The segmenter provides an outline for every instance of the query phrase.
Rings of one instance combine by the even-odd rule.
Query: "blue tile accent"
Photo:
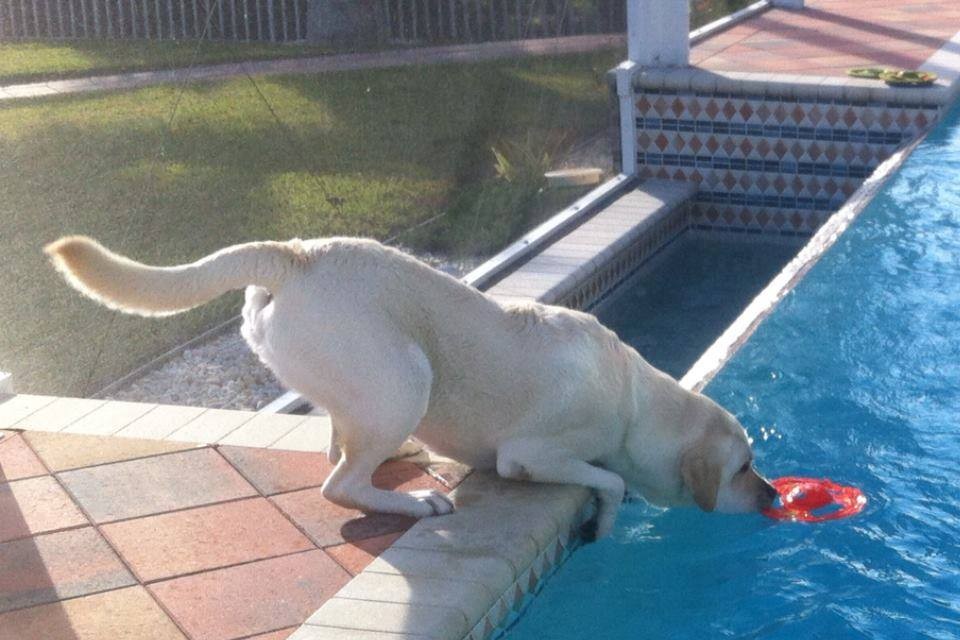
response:
[[[842,178],[863,178],[868,176],[875,170],[875,166],[848,165],[838,162],[795,162],[788,160],[781,161],[717,157],[703,155],[646,153],[641,152],[637,154],[637,162],[650,166],[671,166],[691,168],[748,171],[764,173],[774,173],[780,175],[807,175]]]
[[[814,140],[824,142],[858,142],[874,144],[898,145],[910,136],[897,132],[868,131],[861,129],[856,129],[821,127],[798,127],[791,125],[763,125],[705,121],[701,120],[663,118],[637,118],[637,126],[638,130],[681,132],[693,132],[706,134],[776,138],[791,140]]]

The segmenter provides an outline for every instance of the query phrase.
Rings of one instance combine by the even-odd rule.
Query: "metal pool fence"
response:
[[[297,42],[322,39],[329,32],[324,25],[310,26],[324,20],[335,20],[337,36],[342,43],[371,45],[456,43],[618,32],[625,32],[625,2],[619,0],[189,0],[0,0],[0,40],[45,39],[109,39],[184,40],[201,39],[228,41]],[[330,7],[326,12],[316,9],[321,2]]]

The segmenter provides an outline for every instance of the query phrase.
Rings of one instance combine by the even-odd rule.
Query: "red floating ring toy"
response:
[[[781,506],[769,508],[761,513],[773,519],[808,522],[820,522],[848,517],[859,513],[867,503],[867,499],[861,491],[854,487],[840,485],[826,479],[798,477],[784,477],[770,481],[779,494]],[[818,513],[821,509],[830,509]]]

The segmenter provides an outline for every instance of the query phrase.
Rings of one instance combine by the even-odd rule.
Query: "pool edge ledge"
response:
[[[367,633],[379,640],[421,638],[481,640],[495,634],[496,630],[512,621],[539,588],[543,581],[579,543],[578,523],[588,516],[593,506],[589,490],[577,485],[538,484],[502,479],[493,472],[474,472],[450,494],[458,509],[451,515],[422,519],[308,619],[289,640],[313,640],[334,637],[364,638]]]

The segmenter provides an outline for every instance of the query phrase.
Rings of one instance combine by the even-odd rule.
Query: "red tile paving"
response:
[[[0,640],[183,640],[184,636],[143,587],[136,586],[0,614]]]
[[[64,472],[57,475],[80,505],[98,523],[147,515],[256,495],[255,491],[229,463],[211,447]]]
[[[41,535],[0,544],[0,612],[37,604],[46,603],[131,585],[136,582],[114,553],[92,527]]]
[[[371,562],[393,544],[404,533],[402,531],[325,548],[326,552],[352,575],[358,574]]]
[[[379,488],[384,489],[403,491],[411,491],[425,489],[432,489],[443,492],[447,488],[428,474],[424,473],[421,468],[414,464],[403,460],[385,462],[375,472],[372,479],[374,485]]]
[[[321,550],[306,552],[151,584],[148,588],[185,631],[196,640],[226,640],[275,630],[300,624],[350,580],[350,575]]]
[[[42,476],[0,484],[0,543],[34,534],[86,525],[88,521],[52,476]]]
[[[334,467],[328,462],[326,453],[299,452],[295,451],[278,451],[246,447],[228,446],[220,446],[219,450],[262,494],[268,495],[322,485],[322,484]]]
[[[21,436],[45,462],[50,471],[57,472],[77,468],[122,461],[193,448],[197,445],[186,443],[78,434],[35,431],[25,432]]]
[[[345,541],[354,541],[407,530],[416,520],[405,516],[390,514],[364,514],[356,510],[344,508],[329,502],[322,496],[319,487],[275,496],[270,499],[285,513],[319,546],[324,547],[339,544]]]
[[[33,452],[24,440],[22,436],[14,432],[6,431],[0,431],[0,482],[6,482],[45,474],[48,472],[40,460]]]
[[[798,11],[773,9],[717,35],[694,47],[691,52],[691,63],[710,70],[826,75],[845,75],[847,69],[853,67],[878,66],[917,69],[960,29],[960,3],[956,0],[926,0],[922,2],[908,2],[904,0],[807,0],[805,9]]]
[[[147,582],[165,578],[313,549],[314,545],[271,504],[264,497],[244,500],[104,525],[102,532],[142,581]]]
[[[321,497],[319,487],[331,469],[324,454],[207,447],[177,451],[155,442],[63,434],[6,432],[0,444],[0,466],[18,480],[0,483],[0,540],[17,538],[0,543],[0,640],[69,639],[74,640],[200,638],[282,640],[413,523],[414,519],[380,514],[367,515],[333,505]],[[400,461],[385,463],[372,478],[377,486],[388,490],[447,489],[413,463]]]

